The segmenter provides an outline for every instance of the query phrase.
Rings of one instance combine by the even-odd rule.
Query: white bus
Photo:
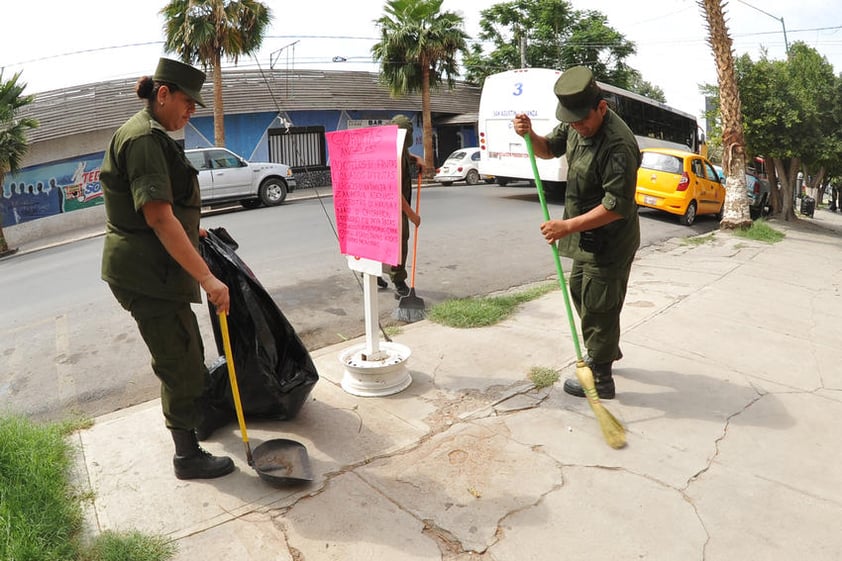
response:
[[[533,180],[533,174],[523,138],[514,132],[512,120],[517,113],[525,113],[531,117],[533,129],[539,135],[549,134],[559,123],[556,117],[557,99],[552,90],[562,71],[539,68],[524,68],[490,75],[485,79],[480,100],[478,124],[481,153],[479,168],[481,174],[494,176],[498,185],[520,180]],[[671,147],[698,152],[700,147],[699,129],[695,117],[643,96],[606,84],[598,82],[610,107],[621,116],[635,134],[641,148],[653,146]],[[541,180],[548,191],[562,191],[566,184],[567,164],[566,157],[547,160],[538,159],[537,164]]]

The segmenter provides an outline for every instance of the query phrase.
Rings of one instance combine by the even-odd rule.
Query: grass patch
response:
[[[745,229],[738,229],[734,231],[735,235],[748,239],[769,243],[776,243],[782,240],[785,236],[785,234],[771,227],[766,220],[760,219],[753,222],[749,228]]]
[[[559,372],[551,368],[535,366],[531,368],[528,375],[528,379],[535,385],[536,389],[543,389],[551,386],[557,382],[560,376]]]
[[[464,328],[482,327],[493,325],[509,317],[519,305],[540,297],[558,288],[558,284],[546,283],[517,293],[491,297],[473,297],[447,300],[432,307],[427,314],[427,318],[432,321],[449,327]]]
[[[36,427],[22,417],[0,418],[0,486],[2,497],[0,512],[4,535],[0,541],[0,559],[20,560],[73,559],[77,557],[79,532],[82,526],[82,512],[67,478],[71,467],[72,451],[61,428],[56,425]]]
[[[87,561],[159,561],[171,558],[175,553],[175,544],[160,536],[148,536],[137,532],[117,533],[108,531],[101,534],[82,560]]]
[[[0,416],[0,531],[0,559],[35,561],[110,561],[114,560],[163,561],[172,558],[175,546],[158,537],[143,537],[136,533],[126,534],[109,533],[99,536],[90,547],[82,544],[83,517],[81,503],[91,497],[79,493],[69,481],[74,459],[74,451],[67,437],[74,431],[90,425],[90,420],[75,420],[53,424],[39,425],[19,416]]]
[[[403,333],[402,326],[398,325],[386,325],[383,329],[387,336],[391,338],[399,335]]]
[[[712,233],[704,236],[687,237],[682,239],[682,243],[686,245],[698,246],[706,243],[714,241],[714,233]]]

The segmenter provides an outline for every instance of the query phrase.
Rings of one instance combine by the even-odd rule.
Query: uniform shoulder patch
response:
[[[629,163],[625,153],[621,151],[616,151],[611,154],[610,160],[610,164],[611,172],[621,175],[625,175]]]

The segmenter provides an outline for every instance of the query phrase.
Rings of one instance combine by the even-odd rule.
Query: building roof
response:
[[[286,70],[235,70],[225,69],[223,73],[223,101],[226,115],[269,111],[346,110],[370,110],[421,111],[421,97],[419,93],[396,99],[391,97],[387,88],[378,82],[378,73],[354,71]],[[29,132],[29,141],[33,143],[118,127],[143,106],[134,91],[136,79],[120,79],[55,90],[36,94],[35,101],[21,110],[21,115],[38,119],[39,127]],[[438,120],[478,111],[480,87],[457,82],[453,90],[443,86],[431,91],[431,111]],[[197,108],[196,117],[212,115],[213,81],[210,73],[201,93],[210,104],[209,108]]]

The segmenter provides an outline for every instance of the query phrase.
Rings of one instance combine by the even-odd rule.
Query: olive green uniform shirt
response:
[[[201,199],[196,170],[187,160],[181,147],[153,117],[146,108],[133,116],[114,134],[102,164],[100,176],[104,195],[107,219],[101,274],[103,280],[116,287],[160,299],[201,303],[201,296],[198,284],[168,253],[152,229],[147,224],[142,212],[143,205],[151,201],[165,201],[171,203],[174,215],[182,225],[194,246],[198,249]]]
[[[563,238],[557,243],[560,253],[575,260],[605,266],[625,264],[632,259],[640,243],[638,212],[635,196],[637,172],[641,159],[639,147],[633,134],[626,124],[612,110],[608,109],[601,127],[595,135],[589,138],[582,137],[566,123],[560,123],[546,139],[553,156],[560,157],[566,154],[568,166],[566,196],[563,218],[567,219],[584,214],[600,204],[608,210],[621,214],[622,218],[593,231],[601,248],[595,252],[583,250],[580,246],[580,234],[576,233]]]

